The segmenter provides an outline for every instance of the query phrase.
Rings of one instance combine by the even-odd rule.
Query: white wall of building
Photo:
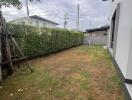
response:
[[[132,9],[132,0],[118,0],[114,3],[112,3],[111,7],[112,5],[112,7],[110,15],[110,19],[111,19],[114,13],[117,6],[117,3],[121,2],[120,3],[120,11],[119,18],[118,31],[117,40],[116,49],[115,53],[116,51],[115,59],[121,70],[124,76],[126,77],[126,75],[128,64],[128,60],[130,47],[130,43],[132,31],[131,28],[132,30],[132,12],[131,14],[130,9]],[[132,68],[131,66],[130,70]],[[110,32],[109,33],[110,35]],[[132,80],[132,77],[131,78]]]
[[[30,18],[29,20],[27,19],[25,20],[26,24],[35,26],[40,27],[45,27],[52,28],[56,28],[56,24],[45,21],[37,20],[39,19]]]
[[[113,49],[115,53],[113,57],[114,57],[119,67],[125,78],[125,79],[129,79],[132,80],[132,10],[131,12],[132,8],[132,0],[115,0],[116,2],[114,3],[112,2],[110,14],[109,20],[110,18],[110,22],[111,24],[111,20],[114,13],[116,9],[117,5],[117,3],[121,2],[120,3],[120,5],[119,20],[117,30],[118,30],[117,33],[116,41],[117,39],[116,45],[116,49]],[[129,93],[132,99],[132,84],[127,84],[127,83],[125,84]],[[110,49],[110,40],[111,28],[108,33],[109,35],[109,39],[108,46]]]
[[[126,73],[126,78],[128,79],[132,79],[132,26],[131,29],[131,40],[129,46],[130,47],[129,50],[128,61]]]
[[[132,26],[132,13],[130,13],[130,11],[132,8],[132,0],[124,0],[121,2],[120,9],[120,13],[119,24],[118,31],[117,42],[116,57],[117,58],[115,58],[121,69],[124,75],[127,76],[125,75],[129,73],[125,73],[127,72],[128,62],[128,58],[130,58],[129,55],[132,51],[130,52],[129,51],[132,44],[131,42]],[[132,70],[132,66],[131,65],[131,70]],[[131,72],[131,77],[132,75],[132,71]],[[132,80],[132,77],[131,78]]]

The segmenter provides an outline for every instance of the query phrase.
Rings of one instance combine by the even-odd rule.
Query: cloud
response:
[[[30,13],[30,15],[38,15],[40,16],[56,22],[60,24],[60,27],[63,27],[64,21],[64,14],[67,13],[69,18],[67,27],[70,29],[74,29],[76,28],[77,16],[77,4],[80,4],[80,27],[83,31],[84,30],[87,28],[91,28],[98,27],[104,25],[106,25],[108,22],[108,16],[109,6],[109,2],[104,2],[101,0],[41,0],[40,2],[36,1],[29,3]],[[4,8],[3,6],[3,12],[4,16],[7,20],[8,21],[13,20],[13,19],[21,17],[26,16],[26,13],[25,0],[21,0],[23,5],[23,7],[21,10],[17,10],[17,9],[13,7],[9,8]]]

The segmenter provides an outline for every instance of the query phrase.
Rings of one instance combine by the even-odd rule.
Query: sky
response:
[[[102,2],[104,1],[100,0],[40,0],[40,2],[36,1],[31,2],[29,3],[29,7],[30,15],[37,15],[50,20],[58,23],[59,24],[58,28],[59,27],[63,28],[64,26],[64,15],[66,14],[69,19],[67,19],[67,28],[70,29],[76,29],[77,17],[77,4],[81,5],[80,6],[80,30],[84,30],[83,31],[87,29],[96,28],[104,25],[108,25],[109,6],[109,1]],[[26,12],[25,1],[27,0],[19,0],[21,1],[23,6],[21,10],[18,10],[18,9],[14,7],[6,8],[4,7],[2,8],[3,14],[6,20],[9,21],[13,20],[20,17],[24,17],[27,16]]]

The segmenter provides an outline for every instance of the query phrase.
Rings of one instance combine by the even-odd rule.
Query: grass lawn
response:
[[[103,49],[103,47],[99,46],[80,46],[51,55],[47,57],[45,57],[37,58],[30,61],[31,63],[34,67],[35,71],[34,73],[30,73],[28,69],[24,67],[24,64],[21,65],[22,69],[18,71],[17,72],[16,74],[11,77],[10,77],[3,82],[3,86],[0,90],[0,100],[124,100],[123,95],[122,89],[121,88],[121,84],[114,67],[112,63],[111,58],[107,50]]]

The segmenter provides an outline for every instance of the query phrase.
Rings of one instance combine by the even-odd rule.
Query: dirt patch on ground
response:
[[[124,100],[123,95],[123,93],[120,85],[120,81],[112,64],[110,56],[106,50],[105,50],[100,46],[78,46],[80,47],[73,48],[65,51],[50,55],[51,56],[45,57],[37,58],[30,61],[33,66],[34,66],[35,72],[33,73],[29,73],[28,69],[23,69],[14,76],[11,77],[4,82],[3,85],[2,89],[0,89],[0,100]],[[17,91],[21,89],[23,90],[21,91]]]

